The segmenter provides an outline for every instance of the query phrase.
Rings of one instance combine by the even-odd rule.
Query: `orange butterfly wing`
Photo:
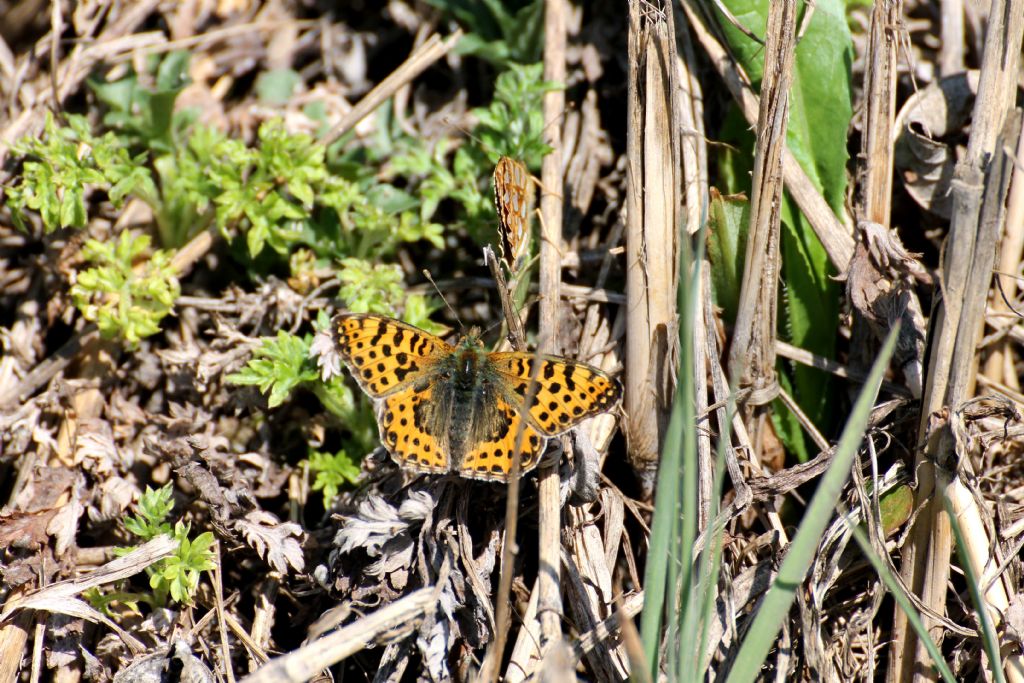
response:
[[[532,197],[532,187],[529,172],[522,162],[503,156],[496,165],[493,177],[496,208],[499,220],[499,228],[502,256],[509,269],[517,269],[529,250],[530,231],[529,224],[529,210]]]
[[[387,317],[370,314],[342,313],[334,318],[341,356],[363,390],[373,398],[381,398],[393,393],[430,373],[438,359],[453,352],[453,347],[441,339],[415,327]]]
[[[528,407],[530,419],[541,434],[551,437],[563,433],[590,417],[610,410],[618,401],[622,392],[620,383],[603,371],[584,363],[554,356],[539,356],[528,353],[490,353],[489,358],[499,373],[518,397],[525,402],[532,378],[536,377],[537,387],[534,399]]]

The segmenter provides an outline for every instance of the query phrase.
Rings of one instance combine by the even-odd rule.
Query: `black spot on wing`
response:
[[[572,364],[566,364],[563,370],[563,374],[565,385],[570,391],[574,391],[576,385],[573,376],[577,367]]]

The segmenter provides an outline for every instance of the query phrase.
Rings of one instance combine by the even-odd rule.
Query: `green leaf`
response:
[[[352,485],[357,482],[360,472],[359,465],[352,460],[343,449],[333,454],[316,451],[310,451],[309,462],[310,469],[315,475],[313,490],[322,492],[324,499],[324,507],[329,509],[331,502],[343,485]]]
[[[256,82],[256,89],[259,100],[264,104],[273,105],[283,105],[288,103],[291,99],[297,86],[302,82],[301,76],[294,70],[285,68],[264,72],[259,75]]]
[[[498,0],[485,0],[474,2],[470,0],[427,0],[429,4],[445,11],[455,17],[464,28],[466,33],[457,46],[456,51],[460,54],[471,54],[500,66],[513,62],[533,62],[539,60],[541,56],[543,21],[543,3],[538,0],[526,2],[502,2]]]
[[[97,323],[101,333],[106,337],[120,337],[131,346],[137,345],[140,340],[159,331],[159,323],[171,311],[180,291],[169,253],[158,250],[138,268],[136,262],[148,249],[151,240],[145,235],[135,236],[125,230],[113,244],[89,240],[84,246],[82,252],[84,260],[97,265],[78,274],[71,290],[72,301],[86,319]]]
[[[710,272],[714,291],[715,303],[722,308],[724,317],[728,320],[735,320],[742,281],[742,274],[749,223],[749,201],[745,195],[724,196],[712,189],[708,225],[707,254],[712,267]]]
[[[167,519],[173,507],[172,493],[172,484],[168,484],[155,491],[147,485],[137,504],[137,516],[127,516],[124,523],[127,530],[135,535],[140,536],[143,541],[148,541],[158,535],[171,533],[171,527]]]
[[[130,192],[145,192],[154,186],[145,165],[145,156],[132,157],[121,140],[109,133],[98,138],[93,135],[85,118],[75,115],[67,115],[68,127],[57,127],[52,115],[48,113],[42,138],[24,138],[14,145],[15,154],[27,157],[19,182],[7,190],[7,202],[16,225],[21,229],[26,229],[26,208],[38,212],[47,232],[66,227],[84,227],[88,217],[85,199],[87,191],[93,188],[105,190],[116,208]]]
[[[268,405],[272,408],[281,405],[295,388],[317,379],[319,375],[309,356],[309,347],[310,341],[287,333],[281,330],[275,338],[263,338],[261,347],[255,350],[253,356],[242,371],[228,376],[228,381],[235,384],[257,386],[263,394],[269,394]]]

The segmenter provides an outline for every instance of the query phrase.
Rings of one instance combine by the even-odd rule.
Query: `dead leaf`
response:
[[[300,541],[303,536],[302,527],[292,522],[280,523],[274,515],[261,511],[254,511],[247,514],[245,518],[235,522],[235,527],[242,535],[248,544],[277,571],[286,574],[290,565],[297,572],[304,570],[304,557]]]

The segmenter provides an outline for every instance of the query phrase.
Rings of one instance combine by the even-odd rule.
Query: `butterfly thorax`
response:
[[[426,431],[440,440],[450,456],[449,468],[454,472],[459,469],[466,454],[474,444],[494,440],[508,431],[511,420],[499,410],[500,379],[486,351],[475,335],[471,333],[460,342],[454,353],[438,361],[433,389],[433,401],[419,405],[416,417]]]

